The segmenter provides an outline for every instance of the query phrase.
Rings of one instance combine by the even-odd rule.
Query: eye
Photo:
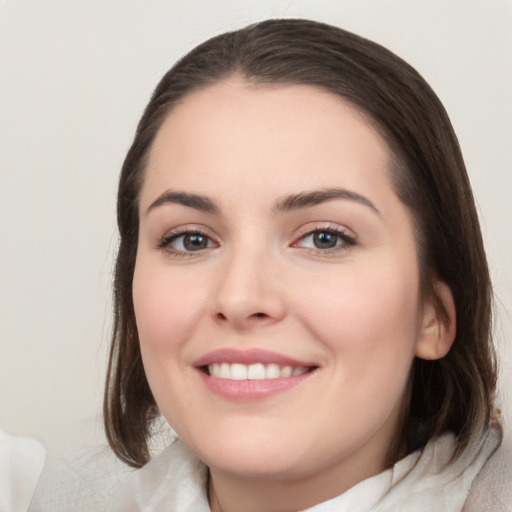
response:
[[[209,236],[200,232],[186,231],[188,232],[172,233],[165,236],[157,243],[158,247],[163,249],[172,254],[185,254],[202,251],[217,246]]]
[[[315,248],[322,249],[330,249],[336,246],[339,242],[339,235],[331,232],[323,231],[317,231],[308,236],[303,239],[303,243],[305,243],[307,239],[312,239],[309,241]]]
[[[341,229],[329,227],[329,228],[318,229],[312,230],[300,237],[298,241],[293,244],[295,246],[318,251],[335,251],[338,249],[342,249],[353,246],[356,243],[354,238]]]

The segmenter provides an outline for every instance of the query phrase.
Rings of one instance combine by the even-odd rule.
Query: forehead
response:
[[[239,192],[245,188],[255,188],[258,183],[273,184],[282,193],[294,193],[294,187],[305,189],[340,186],[340,179],[347,188],[390,186],[388,176],[390,152],[387,144],[361,111],[340,97],[316,87],[304,85],[256,85],[235,77],[190,94],[170,112],[158,132],[150,152],[141,202],[151,200],[145,194],[149,189],[171,187],[192,188],[206,195],[219,188]]]

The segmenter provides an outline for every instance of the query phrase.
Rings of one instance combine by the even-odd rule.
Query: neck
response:
[[[383,467],[381,463],[369,463],[367,464],[352,464],[348,467],[334,472],[332,470],[319,472],[312,476],[307,476],[294,479],[242,478],[229,475],[214,469],[210,469],[209,487],[209,497],[211,512],[294,512],[308,508],[333,498],[343,493],[361,481],[382,472]]]

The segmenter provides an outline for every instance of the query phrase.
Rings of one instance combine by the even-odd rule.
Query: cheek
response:
[[[310,312],[309,330],[316,329],[315,336],[324,343],[332,355],[334,379],[338,384],[333,392],[333,403],[342,404],[340,421],[344,421],[346,411],[351,411],[351,424],[377,429],[384,419],[398,414],[407,385],[420,327],[419,318],[419,300],[417,279],[414,270],[408,275],[402,271],[393,272],[391,264],[386,275],[378,267],[374,273],[366,267],[366,273],[346,275],[336,282],[336,293],[334,289],[328,299],[325,293],[325,287],[316,290],[317,297],[315,310]]]
[[[182,370],[187,366],[186,349],[187,341],[191,339],[204,309],[203,304],[205,303],[201,287],[190,285],[190,280],[179,273],[173,273],[156,262],[141,257],[137,260],[133,282],[133,300],[143,365],[151,389],[159,407],[167,420],[174,425],[179,425],[180,418],[186,417],[187,409],[183,404],[183,396],[192,396],[193,391],[186,388],[181,378]]]
[[[391,373],[399,368],[404,372],[408,370],[412,361],[420,327],[420,306],[418,277],[415,264],[402,266],[382,260],[381,264],[374,266],[366,265],[359,271],[354,267],[316,281],[308,287],[310,294],[310,304],[307,320],[309,329],[313,331],[340,360],[348,362],[343,365],[346,372],[353,374],[367,374],[373,372],[377,366],[380,373]]]
[[[175,353],[184,341],[190,336],[204,309],[204,298],[200,287],[191,285],[189,279],[179,273],[172,273],[151,261],[147,261],[142,257],[137,260],[134,274],[133,285],[133,297],[135,314],[141,347],[145,360],[153,356],[158,357]]]

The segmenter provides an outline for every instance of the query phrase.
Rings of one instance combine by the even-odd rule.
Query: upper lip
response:
[[[243,350],[228,348],[223,348],[208,353],[198,359],[193,365],[197,367],[204,367],[212,364],[231,363],[238,363],[247,365],[260,363],[263,364],[276,364],[280,366],[305,367],[318,366],[308,361],[302,361],[274,352],[261,349],[247,349]]]

